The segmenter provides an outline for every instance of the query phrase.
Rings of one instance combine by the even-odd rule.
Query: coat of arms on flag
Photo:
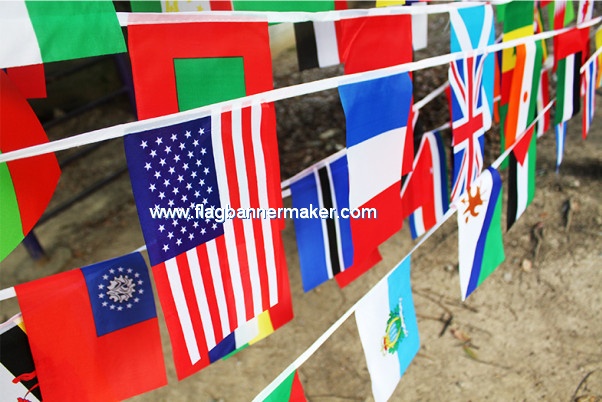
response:
[[[501,223],[501,195],[502,183],[498,171],[490,167],[482,173],[479,177],[460,199],[456,202],[458,226],[459,262],[460,279],[463,301],[495,270],[504,259]]]
[[[410,280],[410,257],[407,258],[397,266],[388,277],[382,280],[359,301],[355,314],[359,334],[371,379],[374,398],[377,402],[389,400],[399,381],[420,348],[420,343],[416,316],[412,296]]]

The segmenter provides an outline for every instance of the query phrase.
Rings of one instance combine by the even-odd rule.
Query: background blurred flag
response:
[[[586,21],[591,20],[593,15],[594,1],[592,0],[579,0],[578,6],[577,17],[577,24],[580,24]]]
[[[75,395],[88,401],[122,400],[166,385],[166,377],[153,293],[147,267],[140,253],[134,253],[88,266],[83,268],[61,273],[16,286],[15,289],[29,339],[38,378],[45,400],[62,400],[67,395]]]
[[[533,35],[535,31],[534,26],[535,15],[534,2],[530,0],[523,1],[514,1],[496,6],[498,16],[503,20],[503,28],[502,41],[506,42]],[[502,57],[500,83],[500,94],[501,98],[499,103],[500,121],[506,121],[506,116],[511,95],[511,90],[513,79],[513,74],[516,62],[516,53],[514,48],[508,48],[501,51]],[[505,124],[501,124],[501,130],[502,134],[501,139],[501,151],[508,149],[505,140]],[[503,162],[502,166],[507,165]]]
[[[303,388],[297,371],[295,371],[290,375],[269,395],[262,401],[267,402],[284,402],[288,401],[293,402],[305,402],[306,400]]]
[[[401,195],[403,212],[402,217],[409,217],[411,234],[414,239],[420,236],[433,227],[443,216],[449,207],[449,199],[447,185],[447,173],[444,146],[441,135],[436,131],[432,131],[423,134],[421,142],[414,161],[413,169],[406,179],[402,188]]]
[[[132,12],[183,12],[206,11],[221,11],[232,10],[232,0],[160,0],[154,1],[138,0],[130,1]]]
[[[556,147],[556,171],[558,172],[563,159],[564,150],[566,139],[566,134],[567,130],[568,122],[562,122],[555,125]]]
[[[33,228],[46,208],[53,194],[60,176],[60,170],[55,155],[51,153],[34,157],[21,159],[6,163],[0,163],[0,221],[2,225],[0,232],[0,261],[6,257],[24,238]],[[10,80],[4,71],[0,71],[0,152],[4,153],[47,142],[49,141],[41,124],[28,102]]]
[[[504,131],[506,147],[509,147],[515,142],[517,138],[521,136],[536,117],[537,99],[542,62],[542,48],[540,42],[529,42],[516,47],[516,63],[512,79],[512,83],[507,115],[506,122],[506,127]]]
[[[462,300],[466,299],[497,267],[504,259],[501,223],[502,198],[501,194],[502,186],[501,177],[497,171],[491,167],[481,173],[478,179],[456,203],[457,208],[459,253],[459,266]]]
[[[126,48],[120,25],[112,2],[104,1],[29,1],[18,0],[0,2],[0,35],[3,39],[0,43],[0,68],[44,63],[125,52]]]
[[[354,251],[354,259],[364,259],[374,251],[377,247],[400,229],[402,225],[401,210],[401,180],[404,150],[410,113],[412,96],[412,83],[408,74],[404,73],[378,79],[339,86],[339,92],[346,118],[347,136],[347,157],[349,173],[349,208],[376,208],[378,219],[351,219],[351,229]]]
[[[410,278],[410,257],[408,257],[392,271],[391,275],[382,280],[365,295],[358,303],[355,316],[359,334],[372,384],[372,392],[376,402],[386,401],[390,398],[402,376],[420,348],[420,343],[416,316],[412,296]]]
[[[536,137],[534,134],[534,127],[532,127],[519,139],[509,156],[510,160],[508,178],[507,228],[509,229],[520,217],[527,207],[532,202],[535,192],[536,166]]]
[[[602,54],[600,54],[597,58],[598,70],[598,74],[596,80],[596,89],[601,87],[602,85]],[[601,27],[596,30],[595,37],[595,45],[596,49],[598,49],[602,47],[602,27]]]
[[[536,124],[537,130],[537,138],[541,137],[550,127],[551,114],[550,109],[544,112],[545,107],[550,103],[549,82],[549,74],[546,69],[542,69],[538,88],[537,97],[537,117],[543,112],[543,116],[538,119]]]
[[[334,21],[307,21],[294,24],[294,29],[296,44],[296,48],[299,66],[299,70],[304,70],[319,67],[326,67],[340,64],[338,44],[335,23]]]
[[[2,389],[2,394],[3,400],[10,401],[28,401],[33,402],[42,400],[41,392],[38,381],[27,335],[25,331],[21,314],[18,314],[0,325],[0,389]]]
[[[585,65],[585,69],[582,74],[582,84],[581,91],[584,108],[583,115],[582,136],[584,140],[586,138],[592,123],[594,117],[596,105],[596,80],[598,73],[598,67],[597,60],[593,59]]]

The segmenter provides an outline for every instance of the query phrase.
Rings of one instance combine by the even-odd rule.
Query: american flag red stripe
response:
[[[180,378],[193,367],[203,367],[210,362],[203,362],[208,352],[240,325],[278,303],[279,272],[283,264],[281,244],[278,239],[279,223],[276,219],[234,219],[224,221],[224,235],[209,241],[155,266],[155,276],[160,296],[167,310],[176,311],[175,316],[167,317],[172,338],[181,340],[185,346],[173,350],[177,363],[186,369],[178,369]],[[267,208],[278,204],[271,189],[275,180],[267,177],[268,167],[264,157],[270,150],[265,151],[261,133],[262,123],[262,106],[255,105],[248,108],[237,108],[223,113],[215,112],[211,119],[212,140],[221,208]]]

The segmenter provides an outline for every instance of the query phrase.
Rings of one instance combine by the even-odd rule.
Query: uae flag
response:
[[[104,1],[29,1],[18,0],[0,2],[0,62],[0,68],[44,63],[125,52],[126,48],[120,25],[112,2]]]

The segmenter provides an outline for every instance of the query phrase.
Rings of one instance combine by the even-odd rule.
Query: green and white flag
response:
[[[119,22],[112,1],[30,1],[18,0],[16,1],[0,1],[0,63],[0,68],[20,66],[67,60],[123,52],[127,51]]]

